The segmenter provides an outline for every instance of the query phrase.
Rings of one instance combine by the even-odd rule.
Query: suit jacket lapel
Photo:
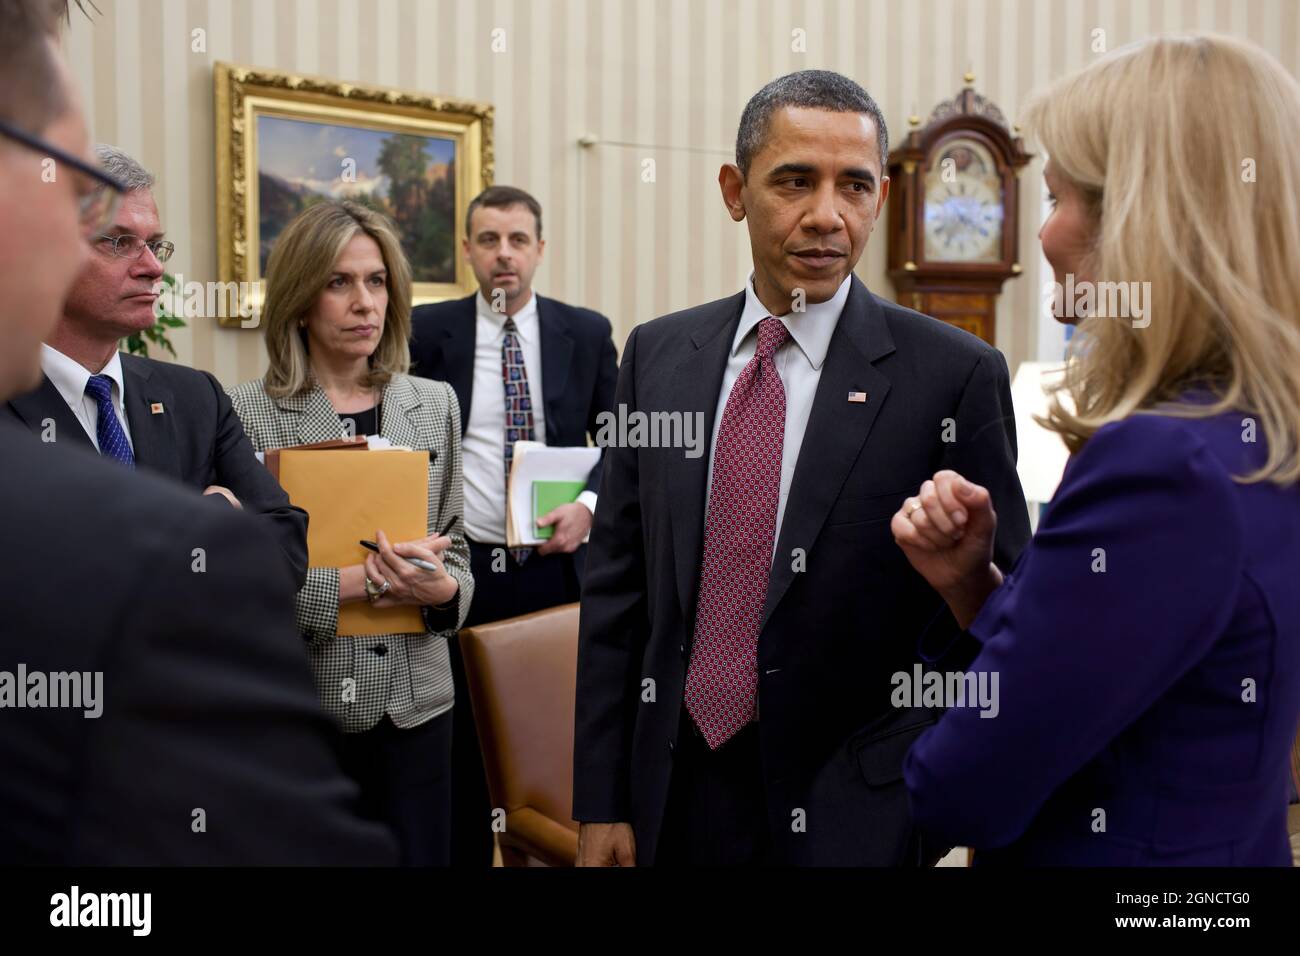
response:
[[[462,435],[467,430],[473,391],[477,317],[476,308],[477,293],[461,301],[462,307],[457,309],[454,319],[442,329],[442,362],[440,373],[444,381],[451,385],[459,400],[460,406]]]
[[[551,303],[538,295],[537,305],[539,322],[543,396],[548,444],[555,444],[559,442],[557,415],[554,409],[555,404],[562,395],[567,381],[569,365],[574,348],[572,333]]]
[[[44,423],[48,418],[54,421],[54,442],[65,441],[72,445],[81,445],[94,451],[94,445],[82,425],[47,375],[43,376],[41,385],[31,392],[12,398],[9,404],[13,411],[36,436],[41,437],[45,430]]]
[[[692,617],[699,586],[710,449],[719,395],[736,329],[744,306],[744,292],[716,303],[713,311],[698,318],[690,334],[691,348],[675,370],[672,407],[658,410],[681,411],[686,415],[703,414],[706,432],[703,455],[689,459],[679,450],[669,450],[673,457],[669,473],[669,508],[673,536],[678,595],[684,618],[689,623]]]
[[[764,626],[794,578],[791,555],[794,548],[810,549],[863,447],[890,388],[890,380],[871,363],[895,350],[883,312],[864,285],[855,276],[851,281],[851,289],[829,347],[795,469],[767,591],[763,617]],[[866,392],[866,403],[849,403],[849,392]]]
[[[323,390],[317,385],[302,393],[272,400],[278,408],[297,417],[296,428],[296,440],[287,442],[288,445],[307,444],[344,438],[342,424],[337,413]]]
[[[393,444],[415,448],[420,448],[419,430],[415,417],[421,403],[417,392],[407,379],[399,377],[392,380],[385,388],[383,395],[381,434],[390,440]]]
[[[124,383],[124,408],[130,430],[130,436],[136,462],[154,471],[169,475],[179,480],[182,476],[177,458],[173,423],[177,409],[172,391],[153,379],[148,362],[124,354],[121,358]],[[156,405],[161,412],[153,411]]]

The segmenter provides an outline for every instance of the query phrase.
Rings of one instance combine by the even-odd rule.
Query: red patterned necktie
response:
[[[786,401],[784,389],[774,363],[774,354],[790,337],[781,320],[769,317],[759,322],[757,351],[735,381],[727,399],[715,448],[693,645],[685,690],[685,705],[711,749],[715,750],[753,719],[757,695],[757,643],[771,565],[780,485]]]

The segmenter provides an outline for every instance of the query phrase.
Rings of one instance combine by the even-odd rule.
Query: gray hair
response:
[[[743,175],[747,177],[752,159],[762,149],[774,112],[785,107],[815,108],[835,112],[865,113],[871,117],[876,128],[882,176],[886,173],[888,156],[888,133],[884,116],[874,99],[856,82],[836,72],[823,70],[805,70],[789,74],[769,82],[749,100],[741,116],[736,143],[736,163]]]
[[[156,181],[154,176],[137,161],[124,151],[112,145],[98,144],[95,148],[96,158],[104,170],[124,185],[126,193],[142,189],[152,189]]]

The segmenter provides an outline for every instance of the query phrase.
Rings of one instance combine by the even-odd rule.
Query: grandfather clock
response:
[[[964,90],[935,108],[923,126],[917,116],[909,117],[910,133],[891,158],[889,173],[891,180],[888,269],[901,304],[967,330],[993,345],[997,298],[1006,280],[1022,273],[1018,257],[1018,172],[1031,158],[999,109],[973,89],[974,75],[966,73]]]

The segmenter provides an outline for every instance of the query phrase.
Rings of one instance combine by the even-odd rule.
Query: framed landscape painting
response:
[[[493,180],[492,107],[388,88],[364,86],[223,63],[215,66],[216,95],[218,252],[220,281],[242,283],[257,305],[261,302],[262,279],[271,247],[287,223],[302,210],[325,199],[350,199],[381,211],[393,219],[412,267],[414,301],[420,303],[468,294],[476,284],[459,251],[458,230],[470,200]],[[221,320],[223,324],[252,327],[237,316]]]

